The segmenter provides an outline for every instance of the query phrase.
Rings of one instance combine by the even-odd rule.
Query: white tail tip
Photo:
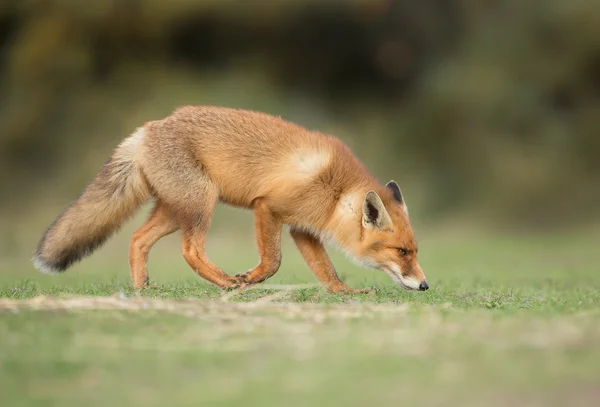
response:
[[[45,262],[38,256],[37,256],[33,258],[33,264],[36,269],[40,272],[44,274],[48,274],[52,275],[59,274],[62,272],[60,270],[50,265]]]

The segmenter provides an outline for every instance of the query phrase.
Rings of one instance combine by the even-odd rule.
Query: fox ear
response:
[[[398,184],[393,180],[391,180],[386,184],[386,188],[387,188],[392,191],[393,196],[395,200],[399,203],[403,203],[403,198],[402,193]]]
[[[402,205],[402,206],[404,210],[408,215],[408,211],[401,191],[399,186],[395,181],[391,180],[386,184],[386,188],[387,188],[392,191],[393,197],[396,202]]]
[[[391,219],[382,201],[375,191],[370,190],[367,194],[363,206],[363,213],[362,220],[364,228],[379,229],[384,228],[391,225]]]

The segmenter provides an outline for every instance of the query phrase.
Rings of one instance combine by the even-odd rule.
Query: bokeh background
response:
[[[600,395],[600,256],[600,0],[0,0],[0,406],[198,405],[243,406],[359,405],[484,406],[597,406]],[[142,291],[143,303],[123,299],[135,297],[129,278],[128,241],[149,210],[148,204],[105,246],[61,276],[41,275],[29,262],[44,231],[95,175],[118,143],[145,121],[163,118],[182,104],[207,104],[260,110],[342,138],[383,183],[394,178],[402,187],[419,244],[419,261],[432,288],[426,292],[405,292],[382,272],[371,272],[351,264],[340,252],[329,250],[341,278],[353,288],[375,287],[374,296],[334,296],[317,287],[301,288],[302,283],[318,284],[284,232],[282,269],[266,283],[296,288],[287,292],[266,288],[226,294],[198,278],[182,258],[178,233],[161,240],[150,253],[149,274],[156,289]],[[207,240],[208,257],[231,275],[257,265],[252,213],[219,206]],[[53,310],[56,296],[76,296],[73,303],[94,304],[80,296],[114,296],[101,302],[125,307],[118,311]],[[30,298],[37,312],[16,308],[14,300]],[[191,297],[202,300],[186,304],[169,300]],[[168,304],[169,311],[152,311],[152,304]],[[141,303],[139,311],[124,310]]]
[[[184,0],[0,0],[0,258],[28,260],[45,228],[94,176],[118,142],[147,120],[162,118],[181,104],[208,104],[261,110],[342,138],[381,180],[396,179],[403,188],[419,236],[431,236],[443,229],[451,238],[475,228],[491,233],[565,233],[597,225],[600,211],[600,3],[595,0],[291,0],[269,1]],[[210,233],[218,240],[253,247],[251,214],[220,207]],[[120,245],[118,262],[125,271],[127,245]],[[135,219],[129,231],[141,222]]]

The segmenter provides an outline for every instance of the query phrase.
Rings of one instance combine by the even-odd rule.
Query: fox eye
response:
[[[406,249],[402,248],[398,248],[398,252],[403,256],[406,256],[408,254]]]

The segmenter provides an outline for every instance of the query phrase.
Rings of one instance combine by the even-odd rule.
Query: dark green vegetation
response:
[[[166,2],[162,1],[45,0],[43,8],[37,1],[5,0],[0,8],[0,186],[0,208],[0,228],[19,234],[12,220],[31,216],[42,196],[46,205],[75,196],[99,169],[117,143],[143,122],[164,117],[180,104],[211,104],[262,110],[344,138],[378,174],[396,177],[414,205],[417,194],[422,195],[421,208],[430,215],[472,205],[505,222],[534,223],[586,220],[590,214],[598,215],[600,128],[600,3],[596,0],[447,0],[263,1],[260,5],[218,0]],[[0,236],[0,252],[14,250],[10,237]]]
[[[229,295],[196,280],[180,258],[175,237],[159,245],[150,260],[151,275],[159,288],[136,295],[129,289],[125,249],[119,239],[62,277],[37,276],[25,263],[7,264],[0,278],[0,404],[13,406],[52,405],[76,406],[137,405],[176,405],[339,406],[380,405],[499,406],[503,405],[590,406],[597,402],[600,373],[600,262],[594,252],[598,233],[557,237],[467,238],[452,241],[443,237],[421,242],[421,259],[433,289],[425,293],[411,293],[395,288],[382,273],[359,270],[337,254],[333,258],[348,282],[355,287],[375,286],[375,295],[331,296],[315,286],[284,291],[277,287],[315,282],[286,238],[284,242],[284,263],[279,273],[267,283],[273,287]],[[249,245],[227,253],[227,243],[215,238],[209,250],[215,262],[231,273],[250,267],[256,259]],[[103,301],[83,296],[102,296]]]

